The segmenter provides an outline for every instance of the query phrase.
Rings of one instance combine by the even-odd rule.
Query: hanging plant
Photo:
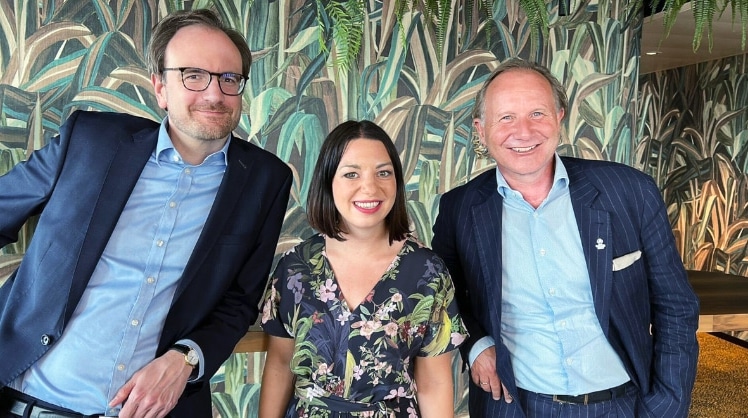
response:
[[[329,46],[335,49],[335,61],[333,65],[338,68],[349,68],[356,58],[360,50],[367,3],[363,0],[312,0],[317,11],[317,22],[320,28],[320,43],[325,53],[329,53]],[[628,3],[632,11],[640,14],[646,1],[652,10],[657,10],[662,5],[661,10],[664,16],[664,37],[668,36],[681,10],[686,4],[690,4],[695,23],[693,42],[694,51],[700,47],[704,32],[706,32],[710,51],[713,45],[712,27],[715,16],[721,16],[730,5],[733,23],[739,23],[741,30],[741,46],[745,51],[746,33],[748,26],[748,0],[638,0]],[[490,20],[494,3],[490,0],[467,0],[463,2],[451,0],[394,0],[394,11],[398,24],[402,24],[402,20],[406,13],[417,11],[423,13],[425,22],[434,30],[436,40],[437,54],[441,57],[442,51],[449,28],[450,20],[456,12],[452,7],[458,3],[467,17],[472,15],[475,8]],[[544,0],[517,0],[527,19],[532,30],[531,35],[535,41],[540,36],[547,38],[550,26],[549,13],[549,3]],[[570,2],[566,8],[574,9],[575,0],[560,0]]]
[[[632,10],[640,13],[645,1],[649,1],[650,10],[658,10],[662,3],[661,10],[664,16],[664,37],[668,36],[676,20],[679,13],[685,4],[689,4],[694,17],[695,24],[693,42],[694,51],[700,47],[703,35],[706,31],[710,52],[713,46],[712,27],[715,15],[721,16],[730,5],[733,23],[739,22],[742,34],[741,45],[745,51],[746,33],[748,26],[748,0],[663,0],[641,0],[636,0],[629,4]],[[536,30],[547,36],[549,24],[548,17],[548,8],[542,0],[519,0],[520,6],[527,16],[530,23]]]
[[[734,25],[738,16],[741,28],[741,47],[745,51],[746,33],[746,29],[748,25],[748,0],[701,0],[697,1],[675,0],[665,0],[662,10],[664,14],[664,25],[665,37],[668,36],[676,20],[678,14],[686,3],[690,3],[695,23],[693,43],[693,50],[696,51],[700,46],[705,26],[709,45],[710,52],[713,46],[712,27],[715,14],[721,17],[729,5],[732,11],[732,20]],[[651,6],[652,10],[657,10],[662,0],[651,0]],[[636,3],[641,3],[641,0]]]
[[[319,45],[323,52],[328,55],[334,50],[335,54],[333,66],[337,68],[348,69],[355,60],[360,50],[368,4],[363,0],[307,0],[304,7],[313,7],[317,24],[319,28]],[[423,13],[426,24],[435,32],[437,54],[440,58],[449,28],[450,20],[455,12],[452,7],[456,2],[452,0],[394,0],[393,10],[398,24],[402,26],[405,13],[419,12]],[[490,19],[493,5],[492,0],[468,0],[463,6],[466,14],[470,17],[475,7]],[[547,14],[537,13],[532,13],[532,16],[542,20],[536,23],[538,28],[543,28],[541,33],[547,34]],[[535,10],[544,5],[544,0],[519,0],[530,10]],[[402,42],[408,42],[403,37]]]

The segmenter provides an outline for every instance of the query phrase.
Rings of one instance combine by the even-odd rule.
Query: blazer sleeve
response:
[[[80,111],[73,113],[67,121],[60,128],[59,134],[53,138],[47,145],[31,153],[27,160],[18,164],[0,178],[0,233],[0,248],[17,241],[19,230],[29,218],[40,213],[44,207],[52,192],[62,169],[70,141],[70,135]]]
[[[698,299],[688,281],[686,272],[674,241],[673,233],[661,195],[655,183],[650,179],[643,188],[641,236],[650,292],[651,328],[653,343],[653,362],[649,381],[651,385],[649,393],[642,395],[643,409],[652,417],[687,417],[696,374],[698,355],[698,344],[696,338],[696,331],[698,327],[699,304]]]
[[[224,281],[225,269],[233,271],[228,278],[229,284],[214,306],[207,312],[205,317],[197,327],[184,334],[177,333],[175,339],[182,338],[190,339],[200,346],[205,360],[204,377],[196,389],[209,380],[231,353],[235,345],[246,333],[249,328],[257,319],[259,312],[259,305],[269,274],[287,207],[292,178],[290,171],[283,163],[282,169],[266,167],[263,176],[269,181],[261,186],[257,184],[243,192],[256,191],[250,198],[263,201],[262,208],[258,213],[252,214],[240,210],[221,216],[233,216],[256,217],[251,223],[259,225],[246,244],[249,250],[238,259],[228,253],[229,248],[210,248],[206,268],[197,275],[206,274],[205,281]],[[178,306],[173,306],[172,311],[178,311],[182,319],[191,306],[201,303],[201,292],[192,289],[188,298],[179,299]],[[164,346],[161,351],[165,351],[169,346]],[[212,291],[202,291],[206,294]]]
[[[432,249],[444,262],[453,280],[455,291],[455,298],[459,311],[469,335],[467,339],[459,346],[465,365],[468,364],[470,350],[477,341],[488,335],[474,313],[480,311],[477,307],[479,300],[471,300],[471,292],[465,276],[465,271],[460,251],[459,242],[460,237],[465,238],[470,234],[465,228],[469,228],[468,217],[466,213],[466,205],[461,196],[463,189],[457,189],[443,195],[440,200],[439,211],[433,227]]]

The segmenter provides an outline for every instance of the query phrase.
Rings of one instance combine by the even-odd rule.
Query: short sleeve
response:
[[[450,276],[442,260],[434,253],[429,250],[430,256],[426,264],[426,272],[423,277],[427,279],[427,291],[432,293],[433,301],[430,318],[419,355],[424,357],[429,356],[435,356],[455,350],[467,338],[468,334],[460,316],[454,297],[455,290]]]
[[[293,310],[294,290],[301,290],[293,287],[294,277],[298,282],[298,277],[290,267],[294,264],[293,259],[297,257],[294,249],[281,257],[275,269],[270,277],[265,294],[263,298],[261,324],[264,331],[270,335],[289,338],[293,337],[291,331],[292,327],[285,319],[289,317],[288,313]]]

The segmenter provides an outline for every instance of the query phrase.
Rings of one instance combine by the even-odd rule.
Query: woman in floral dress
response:
[[[467,336],[453,300],[454,289],[446,268],[439,258],[409,235],[402,169],[396,149],[387,134],[375,123],[348,121],[335,128],[325,140],[318,158],[308,198],[307,212],[311,226],[320,232],[295,247],[282,257],[271,277],[264,301],[262,323],[270,337],[261,389],[260,418],[289,417],[426,417],[453,417],[452,353]]]

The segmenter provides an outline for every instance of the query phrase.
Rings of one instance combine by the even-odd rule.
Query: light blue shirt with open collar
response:
[[[615,387],[629,380],[623,364],[604,336],[595,313],[589,276],[570,196],[568,175],[560,157],[556,155],[554,181],[548,196],[536,210],[525,201],[520,193],[511,189],[497,168],[498,193],[503,197],[502,232],[502,339],[511,355],[517,386],[536,393],[575,395]],[[470,353],[470,364],[483,350],[495,344],[492,337],[484,337],[473,346]]]
[[[109,408],[108,403],[133,374],[154,359],[163,325],[184,268],[200,235],[226,170],[229,139],[222,149],[210,155],[198,166],[185,163],[167,134],[168,118],[164,118],[160,127],[156,148],[143,169],[83,295],[64,333],[54,346],[11,385],[15,389],[51,403],[85,414],[117,415],[121,407]],[[203,375],[203,353],[193,341],[183,340],[179,342],[196,348],[200,357],[199,378]]]

